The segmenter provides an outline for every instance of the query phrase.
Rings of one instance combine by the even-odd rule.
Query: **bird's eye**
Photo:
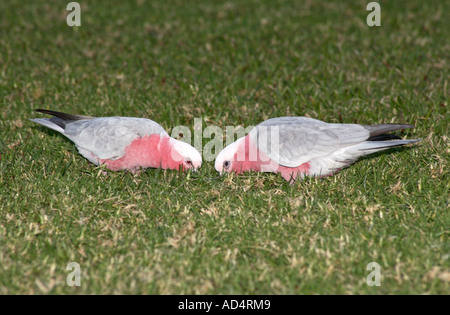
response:
[[[228,169],[230,165],[230,162],[228,161],[224,161],[223,165],[225,169]]]
[[[191,160],[187,160],[186,163],[188,165],[192,165],[192,161]]]

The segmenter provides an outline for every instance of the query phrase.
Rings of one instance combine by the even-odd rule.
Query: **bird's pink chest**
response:
[[[308,175],[310,168],[310,163],[308,162],[302,164],[297,167],[287,167],[280,165],[274,161],[266,154],[258,149],[258,147],[251,141],[249,136],[246,136],[245,140],[241,144],[238,150],[234,157],[234,169],[237,174],[246,171],[269,172],[280,173],[285,180],[291,181],[299,176]]]
[[[237,173],[241,173],[245,171],[270,172],[278,165],[274,165],[272,160],[263,152],[259,150],[257,146],[251,141],[249,136],[246,136],[239,146],[237,152],[234,156],[233,161],[233,170]]]
[[[283,178],[290,182],[296,180],[299,176],[302,177],[309,174],[310,167],[310,163],[306,162],[297,167],[291,168],[293,167],[287,167],[279,165],[278,168],[277,172],[279,172]]]
[[[133,170],[140,167],[147,168],[151,167],[154,168],[160,167],[162,162],[161,153],[165,146],[167,146],[169,137],[162,137],[158,134],[147,136],[136,139],[125,148],[125,154],[120,158],[115,160],[101,159],[99,160],[99,164],[105,164],[109,169],[114,171],[126,169]]]

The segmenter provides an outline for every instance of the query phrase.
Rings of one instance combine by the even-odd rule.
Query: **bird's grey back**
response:
[[[311,118],[305,117],[281,117],[269,119],[256,126],[249,134],[252,142],[257,143],[258,148],[268,155],[271,159],[284,166],[295,167],[313,158],[318,157],[325,156],[338,149],[365,141],[369,136],[370,132],[361,125],[353,124],[338,124],[328,123]]]
[[[92,152],[93,154],[102,159],[116,159],[122,157],[125,153],[125,149],[136,139],[146,136],[157,134],[162,136],[167,134],[163,127],[151,120],[142,118],[120,117],[105,117],[86,120],[80,120],[68,123],[64,131],[65,135],[75,143],[78,147]]]

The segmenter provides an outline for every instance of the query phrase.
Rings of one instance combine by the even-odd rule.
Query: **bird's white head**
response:
[[[174,139],[170,139],[174,141],[173,142],[171,153],[172,159],[177,162],[180,167],[181,165],[183,169],[190,169],[197,170],[201,167],[202,163],[202,159],[201,155],[198,150],[193,147],[187,143]]]
[[[226,172],[230,172],[234,169],[235,169],[234,165],[237,161],[236,160],[237,155],[239,146],[241,139],[245,138],[241,138],[226,147],[220,152],[216,158],[215,163],[215,169],[219,172],[221,173]]]

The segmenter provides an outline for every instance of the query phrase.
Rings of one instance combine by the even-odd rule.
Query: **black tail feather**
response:
[[[87,116],[75,115],[59,112],[50,110],[42,109],[37,109],[34,111],[38,112],[51,115],[56,117],[64,121],[73,121],[87,119],[91,119],[95,117]]]
[[[403,139],[397,135],[393,134],[381,134],[383,135],[379,135],[373,136],[368,138],[367,141],[383,141],[394,140]]]
[[[49,121],[64,129],[65,129],[66,123],[67,122],[69,121],[66,121],[57,117],[53,117],[49,119]]]
[[[381,124],[377,125],[363,125],[363,127],[370,131],[370,137],[374,137],[380,135],[381,135],[394,131],[406,129],[410,128],[414,128],[414,125],[406,124]]]

